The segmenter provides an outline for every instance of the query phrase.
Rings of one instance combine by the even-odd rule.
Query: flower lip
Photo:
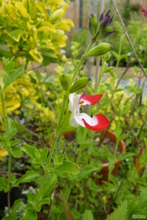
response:
[[[97,115],[94,115],[91,121],[93,123],[87,123],[87,122],[83,117],[82,121],[84,122],[85,127],[86,127],[91,130],[96,131],[101,131],[105,129],[109,126],[109,122],[108,120],[104,115],[100,114],[95,114]]]

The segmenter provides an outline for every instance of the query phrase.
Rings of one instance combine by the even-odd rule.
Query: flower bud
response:
[[[71,93],[77,92],[78,91],[86,87],[88,84],[90,80],[90,78],[86,77],[82,77],[76,80],[76,81],[71,87],[69,91]]]
[[[105,29],[108,25],[110,25],[113,19],[113,15],[111,18],[110,15],[110,9],[104,16],[103,12],[102,15],[100,15],[99,21],[100,19],[100,24],[99,31],[101,31]]]
[[[114,67],[112,66],[111,66],[107,68],[103,71],[103,73],[107,73],[112,71]]]
[[[105,54],[114,48],[108,43],[102,43],[97,46],[93,48],[88,52],[87,56],[100,56]]]
[[[89,20],[89,30],[92,37],[94,37],[96,35],[97,31],[98,24],[97,20],[93,14],[91,14],[91,16]]]
[[[68,90],[69,86],[69,82],[70,82],[69,76],[66,75],[68,74],[64,74],[60,76],[59,75],[59,79],[62,87],[65,91]]]

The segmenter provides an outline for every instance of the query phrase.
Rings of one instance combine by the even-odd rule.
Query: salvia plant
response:
[[[44,219],[65,219],[69,220],[76,219],[92,220],[97,213],[97,203],[100,204],[100,212],[99,219],[106,219],[111,220],[118,219],[125,220],[131,217],[133,212],[135,217],[144,215],[139,206],[146,212],[146,199],[143,195],[145,191],[146,181],[145,182],[146,174],[141,175],[146,163],[146,150],[140,149],[140,153],[136,161],[135,167],[133,167],[133,160],[134,152],[129,152],[118,156],[118,159],[123,160],[124,164],[129,166],[129,170],[127,175],[122,172],[124,176],[124,181],[119,181],[118,177],[114,177],[112,173],[117,156],[117,150],[119,145],[119,141],[125,137],[122,133],[123,121],[123,115],[128,127],[129,125],[127,111],[135,112],[136,103],[140,103],[141,110],[137,113],[140,115],[144,108],[141,103],[142,90],[133,86],[127,87],[128,91],[135,97],[135,101],[131,103],[131,107],[127,105],[130,99],[127,95],[126,102],[122,104],[122,95],[117,98],[117,93],[122,92],[118,85],[122,75],[116,76],[113,71],[113,67],[106,67],[113,49],[112,45],[102,41],[116,30],[112,25],[113,17],[110,12],[102,13],[98,19],[93,15],[90,16],[88,28],[91,34],[91,41],[75,68],[70,73],[64,72],[59,75],[58,83],[62,89],[63,99],[60,110],[56,128],[51,135],[48,147],[38,147],[32,144],[22,143],[20,139],[16,138],[17,132],[20,132],[16,122],[8,114],[5,100],[7,92],[16,81],[20,79],[26,68],[28,61],[34,60],[41,63],[44,57],[57,58],[60,53],[60,49],[65,43],[65,34],[63,30],[69,31],[72,22],[62,17],[68,5],[65,1],[26,1],[0,1],[1,7],[1,27],[3,36],[3,44],[9,48],[14,57],[10,58],[6,57],[2,58],[3,66],[3,70],[0,80],[0,87],[3,130],[0,137],[0,161],[4,156],[8,155],[8,177],[0,177],[0,190],[7,193],[8,208],[5,212],[4,220],[10,219],[33,220],[39,219],[39,213],[43,210],[45,215]],[[80,75],[83,63],[88,56],[101,57],[101,69],[95,91],[88,86],[91,79],[88,78],[85,73]],[[97,162],[94,158],[103,153],[109,162],[108,182],[104,182],[103,186],[97,186],[95,179],[99,179],[102,166],[102,162]],[[110,153],[105,144],[104,140],[104,135],[112,124],[114,118],[118,118],[115,122],[114,129],[116,136],[116,144],[114,153]],[[19,159],[25,157],[27,160],[25,173],[18,177],[12,172],[13,168],[13,158]],[[43,78],[38,70],[35,76],[30,72],[30,78],[36,80],[39,92],[41,91],[44,98],[50,107],[52,108],[42,89],[44,85],[53,84]],[[24,199],[17,199],[11,206],[11,194],[17,187],[25,185],[29,187],[23,191]],[[27,61],[24,66],[20,66],[16,65],[16,59],[17,55],[26,57]],[[74,130],[75,140],[67,141],[64,136]],[[103,78],[108,72],[111,76],[108,82],[103,82]],[[86,113],[84,106],[90,105],[90,111]],[[101,132],[102,136],[96,137],[95,132]],[[99,140],[101,147],[97,149],[96,144]],[[20,25],[24,25],[27,30],[21,30]],[[129,165],[124,163],[128,157],[130,161]],[[138,125],[135,131],[141,134],[144,124],[142,130],[138,130]],[[143,137],[141,141],[146,144],[147,140]],[[142,7],[142,11],[146,16],[146,11]],[[97,104],[104,107],[98,109]],[[139,183],[143,186],[139,190]],[[129,133],[131,131],[134,137],[134,133],[130,128]],[[75,210],[80,206],[80,211]],[[132,194],[136,190],[136,195]],[[133,206],[134,200],[136,205]],[[108,108],[112,108],[110,112]]]

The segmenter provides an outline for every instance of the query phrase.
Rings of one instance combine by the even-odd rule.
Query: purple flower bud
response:
[[[104,12],[100,15],[99,20],[100,21],[104,20],[103,19]]]
[[[104,16],[102,12],[102,14],[99,19],[100,23],[100,31],[105,29],[112,21],[113,19],[113,15],[111,18],[110,13],[110,9]]]

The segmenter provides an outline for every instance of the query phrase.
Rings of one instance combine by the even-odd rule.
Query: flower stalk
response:
[[[75,79],[78,72],[82,65],[82,64],[86,58],[86,56],[89,51],[95,42],[95,41],[92,40],[88,47],[87,48],[83,56],[82,56],[80,61],[77,67],[74,72],[71,80],[69,85],[69,89],[65,92],[65,94],[62,106],[61,111],[59,118],[59,123],[58,121],[57,129],[56,129],[54,138],[51,148],[48,159],[48,163],[50,163],[57,140],[58,136],[59,136],[60,128],[64,113],[65,109],[67,105],[68,95],[69,97],[69,91]]]

